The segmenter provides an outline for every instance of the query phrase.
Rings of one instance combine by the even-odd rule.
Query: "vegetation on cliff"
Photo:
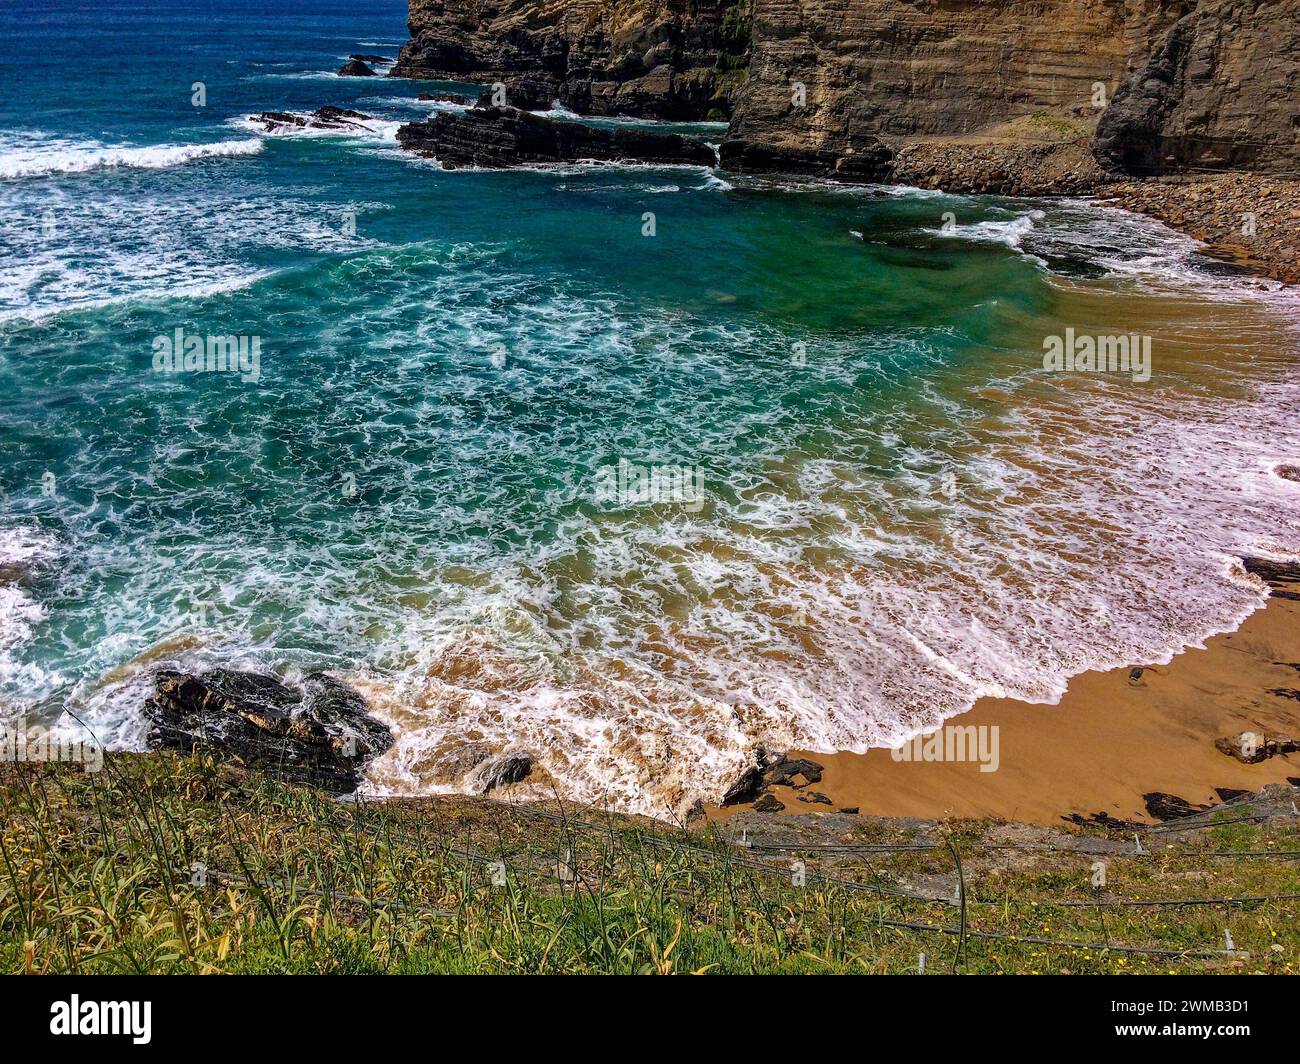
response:
[[[657,823],[564,805],[516,806],[488,799],[342,801],[197,757],[113,755],[99,774],[68,766],[5,764],[0,773],[0,969],[11,972],[920,972],[1034,972],[1293,971],[1300,946],[1295,864],[1300,834],[1276,801],[1219,810],[1217,827],[1147,836],[1143,850],[1093,829],[1071,832],[972,822],[888,822],[835,814],[794,818],[749,814],[692,835]],[[1094,887],[1100,866],[1108,870],[1105,888]]]

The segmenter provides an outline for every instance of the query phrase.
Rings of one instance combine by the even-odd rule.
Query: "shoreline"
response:
[[[1293,286],[1300,285],[1300,181],[1235,171],[1205,176],[1182,176],[1120,181],[1098,186],[1089,198],[1100,206],[1116,206],[1153,218],[1205,244],[1212,255],[1249,272]]]
[[[1153,814],[1145,796],[1172,795],[1198,807],[1218,804],[1235,791],[1258,791],[1268,784],[1300,781],[1300,752],[1279,754],[1249,765],[1216,749],[1215,741],[1252,731],[1270,740],[1300,739],[1300,566],[1288,566],[1286,576],[1270,578],[1272,593],[1263,607],[1249,615],[1239,627],[1177,653],[1167,665],[1132,665],[1074,676],[1057,705],[1033,704],[1010,698],[984,698],[943,728],[996,729],[997,768],[983,773],[978,761],[895,761],[891,749],[876,748],[863,754],[793,750],[786,756],[814,762],[823,769],[820,780],[798,787],[774,786],[768,792],[784,805],[783,816],[851,809],[866,817],[987,818],[1055,826],[1074,815],[1149,824],[1165,817]],[[724,820],[750,804],[708,809],[710,819]]]

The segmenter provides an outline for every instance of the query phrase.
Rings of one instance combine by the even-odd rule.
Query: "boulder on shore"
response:
[[[215,750],[223,759],[294,782],[312,785],[336,794],[352,793],[360,783],[366,764],[393,744],[389,728],[368,715],[365,701],[357,692],[325,673],[310,673],[298,688],[270,675],[217,668],[197,675],[162,669],[154,677],[155,694],[145,702],[144,711],[152,726],[146,740],[151,748]]]
[[[1207,811],[1210,806],[1195,805],[1178,796],[1162,792],[1151,792],[1143,795],[1143,799],[1148,815],[1159,821],[1177,820],[1195,816]]]
[[[397,138],[404,149],[435,158],[447,169],[469,166],[495,168],[588,160],[710,166],[717,164],[713,150],[706,144],[676,134],[656,133],[630,128],[611,130],[569,121],[553,120],[508,107],[477,107],[462,113],[439,112],[428,119],[399,127]]]

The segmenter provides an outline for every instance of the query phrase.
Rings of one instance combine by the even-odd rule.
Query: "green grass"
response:
[[[958,958],[959,936],[898,926],[960,928],[960,915],[952,905],[879,894],[873,888],[906,889],[955,869],[947,843],[932,851],[853,855],[805,854],[807,882],[797,886],[787,867],[796,856],[741,851],[712,829],[690,835],[652,822],[553,804],[531,808],[467,797],[397,802],[343,802],[195,757],[121,755],[92,775],[68,766],[0,766],[0,970],[11,972],[462,972],[466,973],[915,972],[923,950],[929,972],[1293,971],[1300,946],[1300,908],[1293,899],[1236,906],[1153,909],[1062,905],[1095,897],[1089,884],[1091,857],[989,850],[983,843],[991,825],[972,821],[948,825],[968,882],[967,930]],[[1108,898],[1243,896],[1298,892],[1295,861],[1283,859],[1207,857],[1197,849],[1300,850],[1294,824],[1229,824],[1155,857],[1109,860]],[[1024,942],[1027,936],[1061,942],[1145,945],[1179,951],[1222,950],[1225,926],[1248,957],[1123,955],[1112,950]],[[917,831],[864,820],[852,844],[909,841]],[[208,869],[206,883],[190,882],[196,861]]]

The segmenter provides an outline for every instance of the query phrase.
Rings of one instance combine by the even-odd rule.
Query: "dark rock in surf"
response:
[[[341,130],[354,129],[366,130],[365,122],[373,121],[373,117],[358,111],[326,105],[309,114],[301,114],[290,112],[270,111],[250,116],[250,121],[260,125],[268,132],[277,132],[293,128]]]
[[[676,134],[653,133],[629,128],[609,130],[574,122],[552,120],[512,108],[478,107],[462,113],[440,112],[423,121],[400,126],[397,137],[402,147],[418,154],[436,158],[446,170],[467,166],[494,168],[589,160],[713,166],[716,161],[711,147]]]
[[[526,751],[511,751],[499,759],[490,763],[476,774],[475,789],[479,794],[487,794],[498,787],[520,782],[530,775],[534,765],[533,755]]]
[[[1243,566],[1247,572],[1258,576],[1272,587],[1292,583],[1300,583],[1300,563],[1253,557],[1244,557],[1242,560]]]
[[[680,820],[683,827],[690,828],[707,820],[707,814],[702,801],[695,798],[680,815]]]
[[[460,783],[472,772],[492,756],[493,748],[484,743],[471,742],[459,744],[445,751],[436,757],[430,766],[429,773],[434,780],[441,783]]]
[[[753,766],[745,771],[724,793],[720,805],[724,807],[749,802],[758,796],[765,787],[762,769],[758,766]]]
[[[452,93],[419,93],[416,98],[420,102],[438,102],[461,105],[468,105],[472,102],[469,97],[460,94]]]
[[[378,76],[376,72],[362,60],[353,59],[342,67],[338,72],[338,76],[355,77],[374,77]]]
[[[313,786],[338,794],[352,793],[360,783],[366,764],[393,744],[388,728],[368,715],[365,701],[357,692],[324,673],[309,674],[298,688],[269,675],[217,668],[197,675],[164,670],[154,675],[154,693],[143,706],[151,727],[146,740],[151,748],[214,750],[223,760],[263,771],[282,779]]]
[[[349,60],[369,64],[375,63],[382,64],[390,64],[396,61],[393,58],[375,54],[350,54]]]

